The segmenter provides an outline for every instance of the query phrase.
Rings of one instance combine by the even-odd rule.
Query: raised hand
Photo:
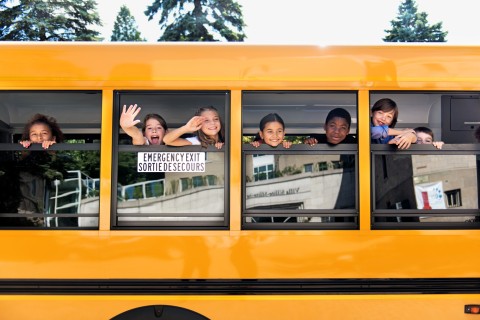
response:
[[[141,110],[141,108],[136,106],[138,105],[137,104],[133,105],[130,105],[127,110],[126,105],[123,106],[123,110],[120,119],[120,125],[124,130],[133,127],[141,121],[139,120],[135,120],[135,119]]]
[[[194,132],[200,130],[206,118],[202,116],[195,116],[191,118],[184,127],[185,127],[186,131],[190,132]]]

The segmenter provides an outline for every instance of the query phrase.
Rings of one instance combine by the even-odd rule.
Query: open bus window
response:
[[[118,138],[118,156],[115,160],[116,173],[114,177],[117,187],[117,192],[114,196],[115,210],[114,227],[143,228],[219,228],[228,226],[226,191],[228,184],[227,165],[228,143],[219,150],[213,146],[203,147],[199,145],[176,147],[161,145],[133,145],[130,138],[120,127],[117,121],[118,133],[113,136]],[[212,106],[218,110],[218,115],[223,121],[225,132],[225,141],[228,141],[228,126],[225,121],[228,119],[229,93],[225,92],[116,92],[116,112],[115,119],[119,119],[124,105],[130,106],[136,104],[142,108],[138,119],[143,120],[146,114],[159,114],[164,119],[169,130],[174,130],[186,124],[200,107]]]
[[[445,140],[445,144],[439,149],[432,145],[414,144],[407,150],[400,150],[388,145],[372,145],[373,205],[372,223],[374,229],[442,229],[455,228],[466,229],[479,227],[478,155],[480,150],[473,137],[474,127],[452,127],[450,122],[463,117],[457,114],[453,119],[452,114],[472,113],[471,102],[464,102],[475,96],[456,93],[436,92],[389,93],[374,93],[371,98],[372,103],[382,96],[390,97],[397,102],[399,110],[399,125],[404,128],[426,127],[432,129],[435,141]],[[462,100],[462,103],[450,102],[453,100]],[[444,104],[448,96],[448,108]],[[476,114],[471,114],[472,120]]]
[[[0,187],[4,197],[0,205],[0,228],[73,228],[94,229],[98,228],[100,172],[100,148],[101,92],[67,91],[5,91],[0,93],[0,169]],[[36,114],[43,114],[55,118],[61,131],[63,132],[64,140],[52,145],[46,150],[42,148],[40,143],[34,143],[25,149],[20,143],[25,124]]]
[[[387,99],[394,101],[398,108],[398,117],[394,128],[401,130],[408,128],[412,129],[421,127],[430,129],[433,136],[433,141],[442,141],[446,144],[469,144],[478,142],[475,136],[475,130],[480,126],[480,95],[474,93],[430,92],[373,92],[370,97],[370,108],[372,108],[377,101]]]
[[[243,135],[243,189],[243,229],[358,229],[357,172],[357,161],[356,126],[357,94],[350,92],[298,92],[294,91],[282,92],[249,92],[243,92],[242,103]],[[260,118],[272,113],[280,115],[285,125],[286,140],[292,142],[291,147],[286,148],[281,145],[273,147],[266,142],[257,147],[250,145],[260,128]],[[328,115],[335,109],[347,113],[350,124],[349,128],[335,128],[335,136],[341,130],[345,131],[346,135],[332,143],[327,143],[326,120],[332,118]],[[304,144],[305,140],[315,136],[315,145]]]
[[[286,139],[295,143],[302,143],[304,139],[309,136],[318,136],[322,142],[325,140],[325,121],[330,111],[337,108],[343,109],[350,114],[351,122],[348,137],[343,143],[356,143],[357,129],[357,94],[352,92],[285,91],[266,92],[264,91],[245,91],[242,96],[242,110],[243,132],[244,142],[250,142],[258,132],[261,119],[268,114],[275,113],[279,115],[285,123],[285,127]]]

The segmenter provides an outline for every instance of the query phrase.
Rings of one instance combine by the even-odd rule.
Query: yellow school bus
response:
[[[480,124],[480,47],[437,45],[340,46],[336,47],[269,45],[173,43],[138,44],[56,43],[6,43],[0,44],[0,241],[3,245],[0,266],[0,313],[2,319],[232,319],[470,319],[480,312],[480,273],[479,148],[476,132]],[[169,133],[185,125],[201,107],[214,106],[224,129],[224,144],[219,148],[212,145],[135,145],[120,124],[124,106],[139,106],[137,130],[143,130],[143,119],[150,114],[162,115]],[[414,143],[408,148],[372,143],[371,109],[382,98],[397,103],[396,129],[430,128],[434,140],[444,142],[440,149],[431,144]],[[38,142],[27,147],[19,142],[29,140],[31,119],[37,114],[53,117],[64,136],[46,150]],[[291,146],[252,145],[263,117],[276,112],[284,120],[285,139]],[[340,108],[349,114],[347,139],[337,144],[326,141],[330,111]],[[303,143],[313,137],[317,143]],[[195,131],[184,137],[196,137]]]

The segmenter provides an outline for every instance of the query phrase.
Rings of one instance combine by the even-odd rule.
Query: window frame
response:
[[[200,221],[158,222],[151,223],[138,221],[128,222],[118,222],[116,218],[130,215],[117,213],[117,204],[118,198],[116,193],[112,192],[111,205],[111,219],[110,228],[113,230],[228,230],[230,222],[230,145],[230,124],[231,92],[226,90],[118,90],[114,90],[113,134],[112,153],[112,190],[116,190],[118,186],[118,168],[119,152],[205,152],[205,158],[208,162],[208,153],[213,152],[218,152],[223,153],[224,169],[224,183],[223,187],[224,193],[223,216],[223,221]],[[123,105],[120,105],[120,97],[124,95],[222,95],[224,103],[224,115],[223,124],[225,127],[225,145],[219,150],[212,146],[205,148],[198,146],[187,146],[177,147],[161,145],[159,146],[140,146],[119,144],[120,132],[119,120]],[[182,213],[181,217],[195,217],[199,215],[195,213],[190,214]],[[193,183],[188,190],[194,189]],[[171,125],[166,118],[169,129]],[[204,176],[208,176],[208,172],[205,172]],[[138,120],[142,120],[141,114]],[[200,102],[199,107],[204,105]],[[180,124],[174,123],[175,126]],[[160,214],[156,213],[153,216]],[[192,180],[190,177],[190,184]]]
[[[103,92],[100,90],[69,90],[50,89],[46,90],[1,90],[0,93],[52,95],[59,94],[63,95],[74,94],[84,94],[88,95],[92,94],[99,95],[98,116],[98,125],[89,123],[81,123],[82,127],[78,128],[75,124],[70,123],[66,124],[62,123],[58,116],[50,112],[46,113],[41,107],[33,106],[29,107],[33,112],[27,119],[37,113],[41,113],[56,118],[65,137],[65,140],[74,139],[97,140],[101,140],[102,112],[102,100]],[[100,222],[100,210],[96,213],[21,213],[22,217],[35,217],[47,219],[66,218],[98,218],[97,225],[92,227],[68,226],[45,226],[41,227],[33,226],[4,226],[0,225],[0,230],[47,230],[51,231],[58,230],[99,230]],[[101,149],[100,142],[72,143],[56,143],[50,146],[48,151],[45,151],[40,144],[33,144],[27,149],[17,143],[12,142],[0,143],[0,152],[18,152],[25,151],[44,152],[66,151],[94,151],[99,153],[99,157],[98,162],[100,167],[101,159]],[[11,127],[2,121],[0,121],[0,130],[10,132],[12,140],[16,137],[21,137],[22,133],[19,128]],[[11,218],[15,218],[19,217],[19,213],[0,213],[0,217]],[[101,172],[99,178],[93,178],[92,181],[100,180]],[[57,106],[51,106],[49,111],[55,109]],[[99,202],[102,201],[101,196],[99,191]],[[75,129],[85,132],[75,132]],[[97,129],[98,133],[91,133]],[[86,185],[87,189],[90,186]]]
[[[326,116],[330,110],[339,107],[346,109],[350,114],[352,120],[349,134],[346,141],[335,146],[322,143],[311,146],[303,144],[293,144],[290,149],[286,149],[281,146],[274,148],[262,144],[258,148],[242,143],[242,189],[241,227],[245,230],[345,230],[358,230],[360,217],[359,198],[359,183],[358,122],[359,92],[355,90],[243,90],[242,95],[242,118],[245,118],[245,111],[257,113],[262,117],[276,109],[286,123],[287,141],[289,136],[306,137],[312,134],[325,135],[323,127]],[[246,209],[246,155],[261,155],[283,154],[290,155],[296,154],[301,155],[353,155],[355,160],[355,209],[282,209],[280,214],[276,209]],[[292,216],[310,218],[314,217],[325,218],[326,221],[302,223],[293,222],[277,223],[254,223],[246,220],[257,217],[279,217],[288,218]],[[293,121],[293,131],[291,128],[292,120],[286,117],[281,111],[291,108],[298,113],[317,112],[317,116],[322,114],[321,122],[317,124],[311,116],[306,117],[310,122]],[[258,130],[258,122],[253,125],[251,121],[246,124],[244,119],[242,123],[242,138],[251,136],[254,130]],[[334,217],[343,218],[353,218],[353,222],[332,222]],[[351,143],[352,137],[356,138],[356,143]],[[268,95],[272,95],[273,101],[268,100]],[[285,99],[289,95],[293,95],[291,99]],[[247,96],[250,104],[245,102]],[[260,99],[258,103],[254,103],[256,99]],[[268,101],[263,105],[260,101]],[[302,165],[301,170],[305,171]],[[316,161],[312,165],[320,162]],[[276,103],[280,103],[277,107]]]
[[[436,209],[428,210],[429,213],[434,213],[440,217],[454,214],[463,213],[466,215],[473,215],[479,220],[467,222],[452,222],[448,223],[434,222],[399,222],[398,219],[394,222],[382,222],[376,221],[376,218],[380,218],[408,216],[414,218],[424,216],[426,210],[418,209],[401,209],[401,215],[391,215],[398,209],[377,209],[375,205],[375,191],[377,187],[375,184],[375,166],[374,159],[376,155],[389,154],[419,155],[423,154],[448,155],[469,155],[480,154],[480,145],[470,142],[458,145],[456,142],[445,142],[441,150],[435,148],[431,145],[422,145],[412,144],[408,150],[398,150],[395,146],[370,143],[370,164],[371,170],[370,183],[371,187],[370,198],[371,209],[370,224],[372,230],[447,230],[480,229],[480,177],[477,181],[479,209]],[[433,105],[432,100],[432,96],[439,99],[440,104],[435,111],[438,118],[433,120],[439,122],[435,124],[439,127],[442,137],[446,134],[445,129],[451,125],[445,122],[447,117],[443,114],[446,109],[444,105],[445,101],[454,97],[461,98],[474,97],[478,98],[480,93],[478,91],[456,90],[409,90],[405,91],[395,90],[371,90],[369,93],[370,109],[379,98],[391,98],[396,102],[399,107],[399,114],[404,115],[406,111],[402,108],[402,104],[406,105],[414,99],[421,99],[426,96],[428,97],[428,104],[423,104],[430,112]],[[410,116],[416,122],[407,124],[398,122],[396,128],[403,128],[407,127],[412,128],[418,126],[425,126],[424,121],[417,123],[420,119]],[[417,109],[418,105],[411,104]],[[385,160],[382,160],[384,166],[386,165]]]

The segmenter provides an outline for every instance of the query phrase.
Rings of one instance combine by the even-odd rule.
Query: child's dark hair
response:
[[[416,133],[421,133],[419,132],[424,133],[430,135],[432,137],[432,141],[434,139],[434,135],[433,131],[429,128],[428,127],[424,127],[420,126],[422,127],[417,127],[413,129]]]
[[[263,131],[267,123],[274,122],[279,122],[282,126],[284,130],[285,126],[283,119],[276,113],[270,113],[262,118],[259,125],[260,131]]]
[[[62,143],[64,139],[63,133],[60,128],[55,118],[41,114],[35,114],[26,124],[23,131],[21,140],[25,141],[30,139],[30,130],[33,125],[38,124],[42,124],[46,125],[50,128],[52,135],[57,143]]]
[[[142,129],[142,133],[145,133],[146,122],[150,119],[156,119],[166,132],[168,128],[167,125],[167,124],[163,117],[162,117],[158,114],[148,114],[144,117]]]
[[[373,105],[371,110],[372,114],[376,111],[380,111],[387,112],[394,110],[394,113],[392,121],[389,127],[394,128],[397,122],[398,114],[398,108],[396,103],[392,100],[388,98],[384,98],[375,102],[375,104]]]
[[[341,118],[345,119],[348,124],[348,127],[352,126],[351,125],[351,117],[348,111],[342,108],[334,108],[336,109],[332,109],[328,114],[326,118],[325,123],[326,124],[334,118]]]
[[[281,124],[283,129],[285,129],[285,125],[283,119],[276,113],[270,113],[265,116],[260,120],[259,127],[260,131],[263,131],[267,123],[273,122],[277,122]],[[260,133],[257,133],[254,138],[254,141],[258,141],[262,140],[259,134]]]
[[[218,111],[215,107],[211,106],[205,106],[207,107],[202,107],[197,110],[195,114],[195,116],[201,116],[203,112],[207,111],[211,111],[216,113],[220,121],[221,128],[219,132],[218,133],[218,141],[206,135],[201,129],[196,132],[196,134],[202,146],[206,148],[209,145],[213,145],[218,142],[220,142],[224,143],[225,141],[225,131],[223,122],[220,116]]]

